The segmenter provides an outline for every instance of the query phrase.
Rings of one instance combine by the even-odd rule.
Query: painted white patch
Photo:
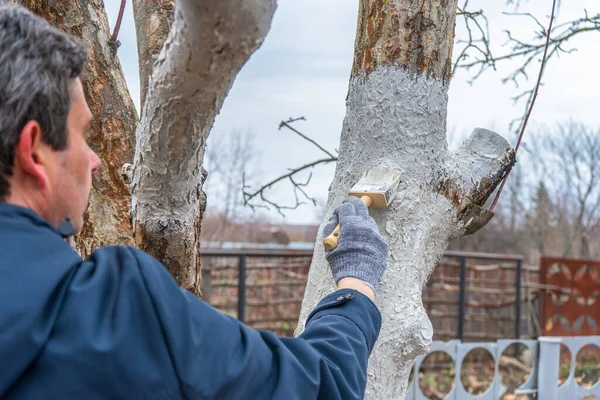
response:
[[[506,150],[510,148],[509,143],[501,136],[489,130],[480,128],[476,128],[455,152],[450,160],[448,161],[447,168],[460,186],[466,190],[472,188],[474,183],[481,181],[482,178],[489,176],[490,172],[500,170],[505,159]]]
[[[367,76],[353,77],[350,82],[347,109],[341,137],[340,154],[334,180],[331,186],[322,228],[333,211],[364,172],[376,165],[386,165],[403,172],[400,187],[402,195],[397,196],[387,209],[371,209],[370,213],[374,217],[390,247],[389,265],[381,285],[377,290],[376,301],[383,318],[381,333],[369,362],[366,399],[404,399],[410,369],[416,356],[427,351],[434,332],[422,304],[422,289],[446,248],[450,238],[459,235],[463,228],[458,222],[453,204],[437,192],[439,181],[448,175],[448,161],[454,159],[447,149],[446,129],[447,88],[440,80],[410,75],[403,69],[391,66],[381,68]],[[320,299],[335,289],[319,234],[301,312],[298,335],[302,329],[306,318]],[[472,155],[460,155],[469,158],[458,166],[467,172],[469,163],[479,157],[480,151],[474,151]]]
[[[186,233],[193,238],[194,223],[199,210],[201,196],[202,166],[206,141],[216,115],[220,109],[236,75],[267,34],[275,8],[275,0],[247,0],[241,8],[239,0],[227,0],[216,2],[200,2],[193,0],[176,1],[174,21],[167,39],[156,61],[149,85],[142,119],[136,132],[136,144],[132,185],[132,203],[134,224],[143,221],[147,226],[149,221],[161,230]],[[189,252],[193,252],[194,246],[188,246]]]
[[[395,221],[388,220],[385,224],[385,230],[388,234],[390,237],[390,242],[388,243],[392,244],[396,242],[397,240],[401,240],[403,236],[401,232],[398,230],[397,225],[393,222]]]

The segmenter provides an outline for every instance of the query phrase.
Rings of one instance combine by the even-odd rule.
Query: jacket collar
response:
[[[4,225],[3,220],[19,220],[28,225],[47,229],[58,235],[62,238],[63,237],[57,228],[44,219],[31,209],[15,205],[4,203],[0,203],[0,229]]]

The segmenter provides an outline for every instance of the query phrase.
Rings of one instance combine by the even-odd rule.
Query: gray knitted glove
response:
[[[323,230],[324,237],[329,236],[340,222],[340,232],[338,246],[334,249],[325,253],[336,283],[344,277],[354,277],[366,283],[375,289],[379,284],[387,266],[388,246],[383,238],[375,221],[369,214],[367,206],[357,197],[351,196],[345,199],[342,203],[334,212],[328,223]]]

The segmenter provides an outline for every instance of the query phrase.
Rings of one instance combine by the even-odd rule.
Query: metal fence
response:
[[[463,338],[471,341],[467,344],[460,340],[434,341],[430,353],[417,359],[406,399],[444,399],[519,400],[532,399],[555,400],[600,399],[600,336],[578,337],[542,337],[537,340],[518,340],[524,337],[535,337],[540,330],[537,314],[540,288],[548,286],[539,284],[539,268],[525,265],[520,256],[448,251],[443,257],[426,286],[423,295],[423,303],[434,325],[435,339]],[[203,270],[203,298],[214,306],[255,328],[269,330],[283,336],[292,336],[296,326],[312,255],[312,250],[259,249],[211,250],[201,251]],[[488,342],[474,343],[480,339]]]
[[[462,343],[457,340],[447,342],[433,341],[429,355],[417,357],[411,376],[406,400],[442,399],[457,400],[477,399],[482,400],[513,399],[569,400],[600,398],[600,335],[586,337],[541,337],[537,340],[500,340],[494,343]],[[502,367],[509,365],[521,370],[522,382],[515,384],[502,375]],[[445,380],[444,392],[437,387],[434,391],[429,387]],[[476,382],[477,375],[488,375],[484,382]],[[521,346],[522,350],[516,350],[515,345]]]
[[[535,299],[537,291],[531,292],[531,281],[537,282],[537,271],[523,264],[523,256],[515,255],[447,251],[430,278],[423,292],[423,303],[434,327],[434,339],[439,340],[458,339],[464,341],[487,341],[500,339],[529,337],[534,335],[530,322],[534,310],[537,318],[537,308],[527,306]]]
[[[203,299],[216,308],[257,329],[268,330],[282,336],[292,336],[296,328],[313,251],[300,250],[226,249],[210,249],[201,251],[203,271]]]
[[[534,335],[530,321],[537,320],[537,308],[533,303],[537,297],[537,289],[531,289],[533,283],[537,283],[537,271],[523,264],[521,256],[447,251],[432,275],[423,293],[423,302],[434,328],[434,340],[459,339],[473,341],[489,341],[504,338],[515,338]],[[243,321],[254,328],[269,330],[284,336],[292,336],[296,327],[312,255],[312,250],[260,249],[205,249],[201,251],[203,270],[203,298],[213,306]]]

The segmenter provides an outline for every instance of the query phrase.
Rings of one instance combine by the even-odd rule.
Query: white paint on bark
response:
[[[261,44],[269,29],[275,8],[275,0],[179,0],[176,4],[174,21],[167,39],[155,64],[149,85],[141,121],[136,132],[136,145],[132,186],[132,202],[134,226],[136,233],[142,224],[146,235],[153,236],[155,241],[163,238],[181,260],[189,259],[189,268],[194,269],[202,201],[202,165],[205,143],[215,118],[238,72],[251,55]],[[187,279],[193,280],[200,276],[192,271]]]
[[[466,227],[459,217],[456,205],[439,191],[445,184],[453,183],[460,188],[471,187],[468,183],[473,179],[473,185],[498,173],[510,160],[506,155],[508,145],[504,139],[490,131],[478,131],[453,155],[447,149],[446,131],[447,86],[437,79],[408,73],[402,67],[384,66],[369,74],[353,77],[350,82],[346,116],[341,137],[340,154],[334,180],[331,186],[322,228],[335,208],[364,172],[375,165],[385,165],[402,172],[400,191],[387,209],[371,209],[371,214],[379,224],[383,236],[390,245],[389,267],[377,292],[376,302],[382,314],[383,322],[381,333],[369,362],[367,399],[404,399],[410,369],[416,356],[426,352],[433,336],[433,329],[422,305],[422,289],[451,239],[463,235]],[[303,329],[305,319],[320,299],[336,288],[325,258],[321,231],[317,240],[301,312],[298,333]]]

